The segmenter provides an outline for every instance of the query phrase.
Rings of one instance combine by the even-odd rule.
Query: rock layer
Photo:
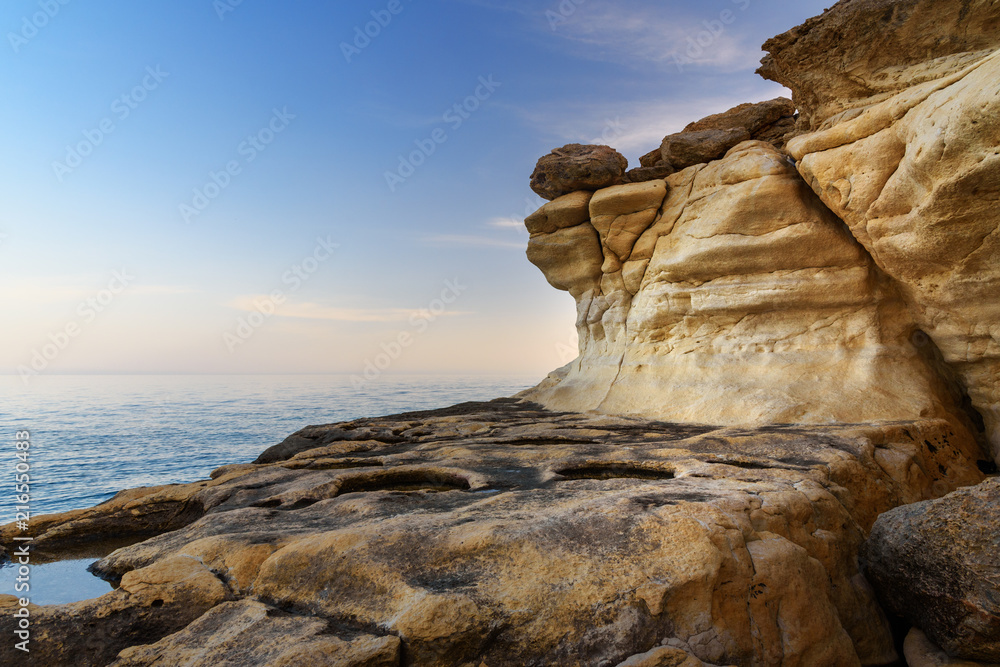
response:
[[[880,268],[897,283],[918,327],[929,335],[950,372],[954,372],[983,420],[984,437],[991,441],[994,457],[1000,462],[1000,86],[1000,6],[989,0],[919,0],[895,1],[851,0],[770,42],[762,73],[791,87],[812,132],[793,139],[787,146],[804,178],[830,209],[843,219]],[[843,40],[844,33],[857,34],[859,39]]]
[[[120,589],[92,601],[33,609],[33,632],[51,665],[122,665],[196,664],[485,665],[814,665],[882,665],[896,658],[887,622],[857,568],[856,551],[878,514],[894,506],[937,496],[983,479],[972,461],[976,445],[941,419],[889,426],[726,428],[682,426],[639,419],[548,412],[525,402],[505,400],[305,429],[259,456],[258,463],[223,467],[203,482],[127,493],[89,510],[44,518],[34,539],[37,556],[59,557],[74,543],[132,536],[136,543],[109,554],[94,569],[121,582]],[[188,518],[186,524],[142,542],[151,508]],[[12,525],[0,530],[0,542],[9,549],[19,531]],[[13,663],[12,642],[2,642],[0,662]],[[13,617],[0,616],[0,632],[9,634]]]

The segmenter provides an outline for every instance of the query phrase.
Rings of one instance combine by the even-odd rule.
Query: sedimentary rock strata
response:
[[[987,0],[879,2],[852,0],[769,42],[762,74],[791,87],[809,132],[792,140],[787,147],[804,178],[832,211],[845,222],[882,271],[896,282],[916,324],[932,339],[985,421],[984,428],[996,459],[1000,460],[1000,84],[1000,6]],[[842,40],[842,34],[858,35],[857,39]]]
[[[570,195],[550,203],[529,219],[529,259],[543,270],[552,285],[568,291],[577,299],[581,357],[525,396],[553,408],[643,415],[678,421],[721,424],[862,422],[943,416],[965,423],[947,384],[939,376],[931,350],[898,291],[846,229],[805,184],[786,155],[767,143],[750,141],[733,148],[724,159],[691,167],[660,181],[611,187],[589,195]],[[553,231],[552,218],[566,225]]]
[[[977,444],[942,419],[889,426],[726,428],[678,425],[631,418],[547,412],[532,404],[509,400],[304,429],[261,455],[256,463],[222,468],[203,482],[129,492],[89,510],[44,518],[35,540],[37,556],[59,557],[70,546],[131,536],[135,543],[108,554],[94,569],[121,582],[120,588],[92,601],[33,609],[40,658],[53,665],[276,664],[551,665],[881,665],[896,658],[888,625],[857,565],[856,552],[879,513],[901,504],[936,497],[983,479],[974,464]],[[150,539],[145,508],[156,508],[181,523]],[[0,662],[9,662],[11,643],[0,644]],[[10,526],[0,533],[5,547],[17,532]],[[7,632],[12,618],[2,617],[0,631]]]

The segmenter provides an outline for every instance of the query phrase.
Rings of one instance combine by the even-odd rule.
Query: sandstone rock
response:
[[[661,161],[658,166],[646,167],[641,167],[629,170],[623,178],[623,183],[638,183],[656,180],[661,180],[675,172],[675,168]]]
[[[136,646],[123,650],[110,667],[143,667],[155,665],[183,665],[187,667],[325,667],[394,667],[400,664],[400,640],[392,635],[378,637],[364,634],[348,640],[330,634],[329,622],[315,617],[303,618],[258,602],[243,600],[219,604],[182,630],[153,644]]]
[[[820,16],[766,42],[763,48],[769,52],[757,73],[791,88],[794,100],[809,128],[817,129],[829,118],[850,109],[860,109],[910,87],[949,76],[961,71],[997,48],[1000,31],[1000,15],[993,0],[842,0]]]
[[[546,234],[537,234],[530,238],[527,251],[527,258],[536,266],[545,267],[544,272],[549,283],[557,289],[568,291],[577,298],[581,298],[599,288],[604,260],[600,239],[595,229],[589,224],[583,224]]]
[[[685,133],[709,130],[725,130],[737,128],[745,129],[751,137],[757,138],[761,132],[784,119],[791,119],[796,113],[795,103],[786,98],[780,97],[772,100],[759,103],[745,103],[721,113],[712,115],[690,124],[683,129]]]
[[[728,129],[714,129],[692,132],[684,132],[667,136],[661,144],[662,159],[676,170],[681,170],[694,165],[705,163],[721,158],[729,149],[751,138],[750,132],[743,128],[732,128]]]
[[[595,410],[615,414],[634,414],[685,422],[722,424],[830,422],[912,419],[935,415],[961,422],[963,415],[925,348],[912,343],[911,336],[917,327],[893,285],[803,182],[786,156],[764,142],[748,142],[733,149],[726,158],[669,176],[667,194],[659,206],[650,185],[617,186],[596,192],[590,203],[591,222],[579,226],[595,228],[602,243],[587,237],[587,283],[575,285],[581,356],[562,373],[523,395],[557,410]],[[559,285],[572,265],[560,261],[569,251],[563,250],[535,263]],[[616,202],[626,192],[648,192],[649,200],[605,211],[605,202]],[[604,266],[599,288],[595,283],[598,265]]]
[[[121,587],[96,599],[58,606],[32,606],[31,611],[31,636],[30,653],[33,664],[82,667],[103,667],[114,660],[119,651],[133,645],[153,641],[182,629],[211,608],[234,597],[217,576],[196,559],[183,555],[173,555],[121,574]],[[9,595],[0,600],[0,631],[12,638],[16,620],[4,607],[16,604]],[[0,663],[7,665],[19,664],[20,651],[15,649],[11,641],[0,642]],[[132,515],[131,520],[134,526],[142,523],[142,517]],[[117,538],[105,533],[93,536],[98,539]]]
[[[122,589],[92,601],[33,609],[33,631],[53,652],[43,664],[119,664],[322,664],[331,651],[346,664],[377,664],[399,658],[419,665],[591,665],[691,657],[709,665],[882,665],[895,659],[889,628],[857,566],[857,549],[878,514],[900,503],[933,497],[982,479],[967,452],[976,445],[942,420],[882,426],[727,428],[676,425],[630,418],[547,412],[527,402],[504,400],[305,429],[270,451],[267,463],[230,467],[211,481],[176,486],[173,494],[203,514],[188,526],[115,550],[94,567],[105,577],[122,577]],[[37,553],[60,557],[59,545],[99,524],[98,541],[138,533],[146,515],[124,497],[79,514],[48,517],[36,539]],[[10,545],[17,527],[0,530],[0,543]],[[362,432],[365,441],[345,439]]]
[[[1000,504],[1000,478],[992,478],[978,486],[957,491],[941,499],[897,508],[879,517],[861,553],[865,571],[888,609],[920,628],[932,641],[952,656],[989,662],[1000,662],[1000,520],[996,514]]]
[[[621,183],[628,165],[626,158],[609,146],[595,145],[570,144],[554,150],[550,154],[540,158],[531,177],[531,189],[543,199],[552,200],[575,191],[584,190],[593,191]]]
[[[967,390],[995,459],[1000,462],[1000,206],[1000,89],[1000,16],[995,3],[974,1],[960,3],[914,0],[903,2],[842,2],[824,16],[769,43],[773,55],[764,68],[767,74],[794,87],[798,104],[811,110],[814,132],[794,138],[787,146],[803,176],[828,207],[844,221],[885,274],[895,280],[919,330],[928,335],[961,389]],[[863,37],[859,40],[837,38],[845,30]],[[838,100],[850,108],[839,113]]]
[[[914,627],[908,634],[904,643],[904,652],[908,667],[1000,667],[997,663],[987,663],[976,661],[970,661],[958,658],[953,658],[930,642],[924,633]]]
[[[661,646],[645,653],[634,656],[620,663],[617,667],[712,667],[686,653],[685,651],[667,646]]]
[[[586,191],[576,191],[562,196],[541,207],[540,209],[525,220],[525,224],[530,234],[550,234],[562,229],[579,225],[589,220],[589,206],[593,193]]]

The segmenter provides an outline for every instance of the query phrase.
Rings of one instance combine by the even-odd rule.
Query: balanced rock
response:
[[[693,165],[710,162],[722,157],[729,149],[751,138],[750,133],[744,128],[730,128],[728,129],[712,129],[674,134],[665,137],[661,145],[662,160],[676,170],[681,170]]]
[[[847,0],[818,18],[768,42],[762,74],[793,88],[796,101],[814,131],[792,139],[787,146],[805,180],[833,212],[844,221],[881,270],[896,283],[917,328],[928,335],[947,369],[967,392],[984,438],[990,441],[994,458],[1000,462],[1000,205],[1000,9],[994,1],[907,0],[899,1]]]
[[[1000,478],[992,478],[975,487],[961,489],[941,499],[899,507],[880,516],[860,553],[864,570],[886,608],[920,628],[932,642],[954,657],[990,662],[1000,662],[1000,487]]]
[[[768,141],[780,148],[784,145],[784,136],[795,129],[796,106],[790,99],[780,97],[766,102],[741,104],[725,112],[708,116],[685,127],[684,132],[697,132],[707,130],[724,130],[736,128],[743,128],[749,133],[751,138]]]
[[[570,144],[553,150],[550,154],[539,159],[531,178],[531,189],[543,199],[552,200],[575,191],[586,190],[592,191],[621,183],[628,165],[627,159],[611,147],[603,145]]]

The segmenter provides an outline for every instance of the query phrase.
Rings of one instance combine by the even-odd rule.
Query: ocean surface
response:
[[[103,501],[125,488],[205,480],[214,468],[231,463],[251,462],[265,449],[303,427],[407,411],[446,407],[463,401],[486,400],[511,395],[536,384],[541,377],[421,376],[382,377],[355,389],[348,375],[300,375],[292,376],[38,376],[26,387],[16,376],[0,376],[0,469],[9,483],[0,484],[0,521],[0,526],[14,520],[13,478],[18,461],[14,444],[16,431],[30,431],[31,514],[35,515],[88,507]]]

